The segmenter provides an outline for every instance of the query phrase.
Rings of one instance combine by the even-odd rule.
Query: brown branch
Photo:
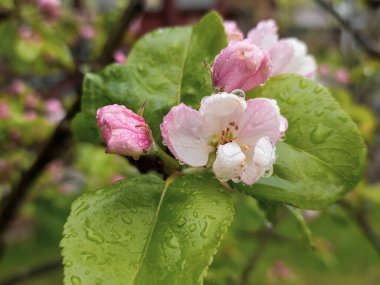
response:
[[[352,217],[363,234],[367,239],[370,243],[380,258],[380,239],[378,235],[373,228],[369,220],[368,215],[367,206],[367,202],[364,201],[362,205],[357,209],[345,200],[342,200],[337,203],[346,211],[346,213]]]
[[[353,38],[362,49],[365,52],[371,57],[375,58],[380,59],[380,50],[376,48],[373,44],[369,42],[362,36],[360,32],[354,29],[349,21],[345,19],[334,9],[332,5],[328,3],[323,0],[314,0],[317,4],[327,12],[333,17],[345,31],[351,34]]]
[[[19,273],[4,280],[5,281],[0,281],[0,285],[14,285],[33,277],[55,270],[59,269],[60,268],[62,264],[62,259],[57,259],[59,260],[54,260],[27,270]]]
[[[67,150],[73,141],[73,137],[70,128],[70,120],[80,111],[81,91],[81,86],[82,80],[78,80],[79,84],[75,88],[78,93],[78,97],[64,119],[59,123],[51,136],[39,154],[36,160],[29,169],[23,172],[18,183],[13,186],[10,194],[1,201],[0,208],[0,254],[1,256],[4,240],[4,234],[17,213],[28,191],[34,183],[36,179],[42,172],[48,163],[56,159]],[[120,44],[124,33],[132,19],[141,13],[143,9],[143,0],[132,0],[129,5],[125,10],[115,27],[111,33],[108,40],[105,44],[103,51],[98,61],[100,67],[112,62],[112,55],[114,51]]]

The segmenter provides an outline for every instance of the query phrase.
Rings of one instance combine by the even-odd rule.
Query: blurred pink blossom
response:
[[[61,1],[59,0],[37,0],[37,5],[39,8],[42,14],[51,19],[55,19],[58,16],[61,5]]]
[[[65,115],[65,111],[62,107],[61,103],[58,99],[52,98],[53,99],[48,99],[45,103],[45,110],[47,118],[47,120],[51,123],[56,123],[63,119]]]
[[[36,108],[38,105],[39,99],[35,96],[37,95],[31,94],[30,94],[25,97],[25,107],[29,109],[36,109]]]
[[[7,119],[11,117],[11,111],[8,104],[5,102],[0,102],[0,119]]]
[[[36,112],[32,110],[29,110],[25,112],[24,115],[26,119],[26,120],[31,121],[35,120],[37,118],[37,114]]]
[[[328,76],[330,74],[331,70],[330,66],[327,64],[321,64],[319,67],[319,73],[323,76]]]
[[[85,25],[83,25],[80,29],[80,35],[85,39],[89,40],[95,37],[96,33],[95,29],[91,26],[87,24]]]
[[[112,183],[115,183],[126,178],[127,177],[117,174],[115,175],[113,175],[111,179]]]
[[[114,52],[113,57],[116,63],[123,64],[126,62],[126,57],[124,53],[120,50],[118,50]]]
[[[244,36],[240,29],[235,21],[224,21],[224,28],[227,35],[228,44],[229,43],[230,43],[238,41],[242,41],[244,38]]]
[[[14,79],[9,86],[9,92],[13,94],[19,94],[24,92],[26,88],[25,89],[25,85],[23,81],[19,79]]]
[[[349,71],[345,68],[340,68],[336,71],[336,75],[335,77],[338,82],[345,85],[350,83],[351,81],[351,77]]]

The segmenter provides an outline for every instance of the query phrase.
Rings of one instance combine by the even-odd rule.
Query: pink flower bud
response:
[[[253,44],[250,40],[245,40],[229,44],[228,48],[223,49],[220,54],[216,57],[214,65],[212,78],[214,86],[227,92],[231,92],[236,89],[240,89],[244,91],[248,91],[261,84],[269,78],[271,71],[271,63],[270,58],[267,52]]]
[[[53,124],[58,122],[63,119],[65,115],[65,111],[62,106],[60,101],[58,99],[52,98],[53,99],[48,99],[45,104],[45,110],[47,118],[48,121]]]
[[[244,40],[244,36],[240,29],[238,27],[237,23],[234,21],[224,21],[224,28],[227,35],[227,39],[229,43],[240,41]]]
[[[144,118],[123,106],[115,104],[99,108],[97,112],[97,124],[101,131],[101,134],[107,146],[106,152],[131,156],[136,159],[141,155],[146,154],[149,150],[152,144],[151,130],[145,122]]]

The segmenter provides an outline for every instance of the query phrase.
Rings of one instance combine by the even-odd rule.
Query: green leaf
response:
[[[162,117],[175,105],[183,102],[197,108],[202,97],[212,94],[212,85],[210,75],[204,66],[204,60],[212,64],[215,57],[227,44],[222,20],[214,11],[203,17],[199,23],[192,27],[187,27],[160,29],[146,35],[136,43],[128,56],[127,65],[114,64],[109,66],[98,74],[87,74],[83,95],[81,119],[75,120],[76,130],[96,129],[95,120],[87,121],[83,117],[95,117],[96,109],[102,106],[110,104],[122,104],[136,112],[146,101],[145,110],[143,116],[151,127],[155,138],[159,138],[159,125],[162,121]],[[97,142],[98,136],[76,132],[77,136],[82,140]]]
[[[234,214],[231,197],[224,189],[221,184],[208,174],[193,174],[176,178],[173,183],[165,182],[153,175],[143,176],[123,181],[106,188],[84,194],[74,202],[70,216],[65,226],[62,243],[65,268],[65,284],[185,284],[201,284],[207,269]]]
[[[237,185],[237,188],[254,197],[288,203],[301,208],[317,209],[324,207],[340,198],[357,184],[363,172],[366,152],[365,146],[356,126],[339,106],[326,89],[315,82],[296,75],[272,77],[264,86],[253,90],[247,94],[248,98],[263,97],[276,99],[280,107],[282,113],[287,119],[289,123],[285,141],[281,142],[277,145],[277,160],[274,166],[274,176],[267,178],[262,178],[254,186]]]

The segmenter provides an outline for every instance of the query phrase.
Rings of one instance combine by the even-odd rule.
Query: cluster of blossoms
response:
[[[251,185],[265,174],[271,174],[276,158],[275,145],[283,137],[289,123],[280,113],[276,100],[263,98],[246,100],[234,93],[244,93],[262,84],[272,75],[291,73],[312,77],[316,69],[315,59],[308,54],[305,44],[294,38],[279,39],[275,22],[269,20],[261,22],[248,33],[246,40],[234,22],[225,22],[225,29],[230,43],[216,56],[212,70],[212,80],[217,93],[203,98],[198,111],[181,103],[173,107],[164,118],[160,127],[163,143],[179,161],[193,167],[211,166],[216,177],[221,181],[231,180]],[[155,148],[150,129],[143,118],[125,107],[118,105],[110,105],[98,109],[97,122],[107,146],[106,152],[131,156],[137,158]]]

